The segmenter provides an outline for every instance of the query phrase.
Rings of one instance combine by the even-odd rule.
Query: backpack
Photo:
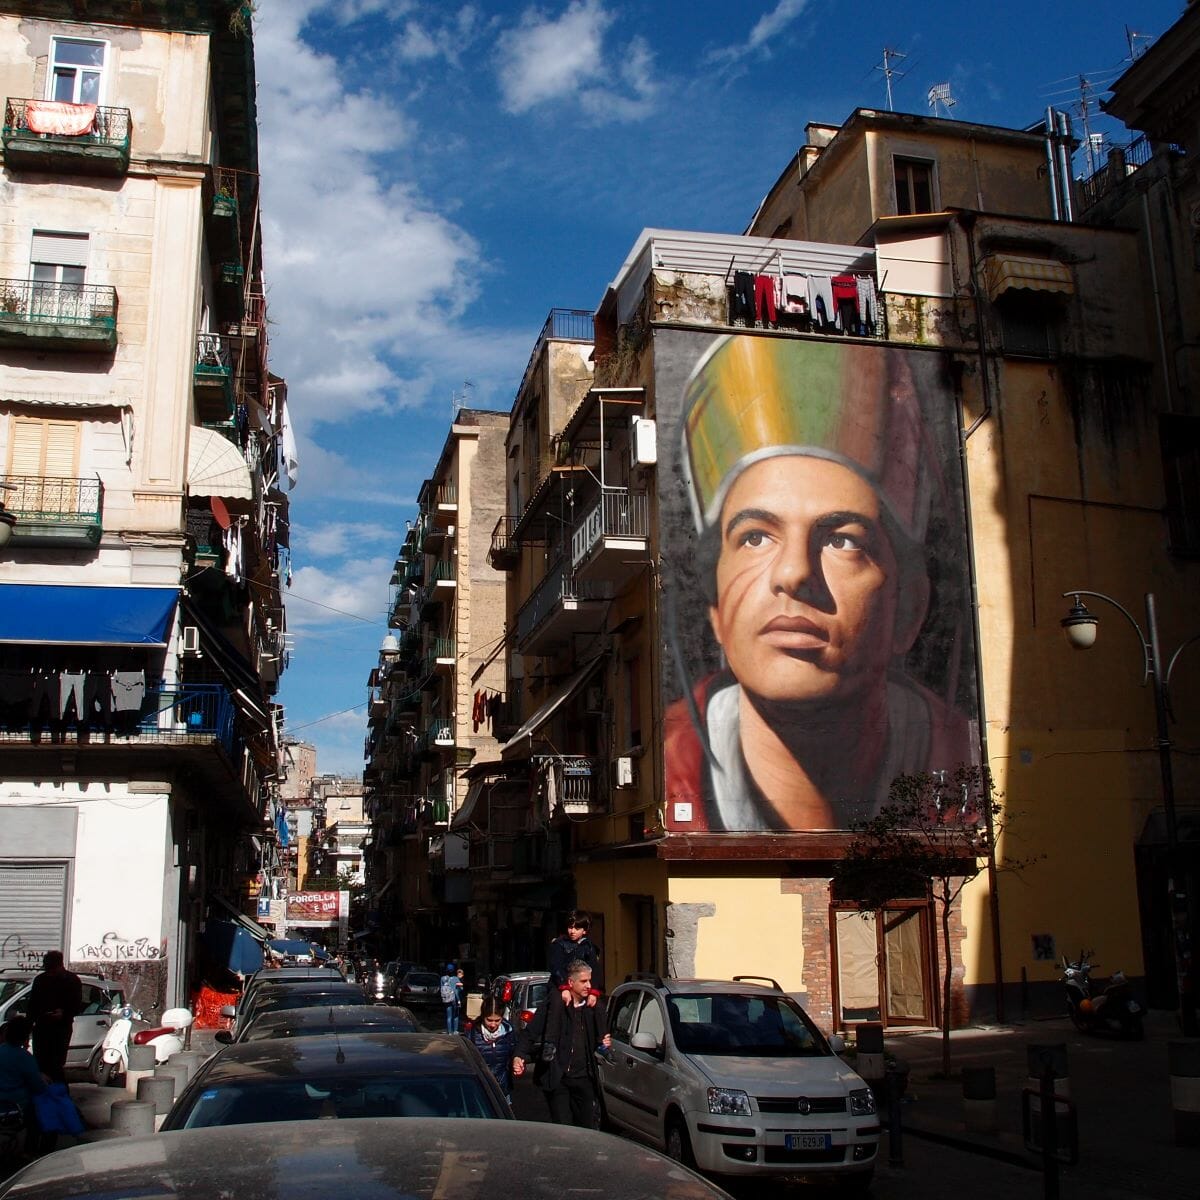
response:
[[[457,1002],[457,980],[456,976],[448,975],[441,976],[440,987],[440,997],[442,1002],[446,1004],[452,1004]]]

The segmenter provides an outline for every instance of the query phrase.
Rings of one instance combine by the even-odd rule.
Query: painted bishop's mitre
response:
[[[912,541],[923,542],[928,518],[932,482],[940,470],[922,420],[909,352],[878,346],[734,334],[719,339],[701,359],[685,387],[681,461],[698,531],[717,523],[725,498],[736,477],[756,461],[776,456],[801,454],[844,464],[872,485],[894,522]],[[941,369],[931,356],[929,366]]]

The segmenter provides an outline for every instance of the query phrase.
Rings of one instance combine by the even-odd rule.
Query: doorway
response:
[[[876,911],[861,912],[856,909],[834,909],[832,913],[833,944],[835,968],[835,1025],[840,1029],[863,1021],[877,1021],[887,1026],[932,1026],[935,1022],[932,945],[929,906],[925,902],[890,904]]]

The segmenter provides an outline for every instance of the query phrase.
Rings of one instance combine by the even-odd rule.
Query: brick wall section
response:
[[[829,924],[830,889],[828,880],[823,878],[811,879],[784,878],[780,882],[781,894],[799,894],[804,898],[801,935],[803,952],[803,984],[808,994],[807,1010],[820,1027],[829,1031],[833,1026],[831,943]]]
[[[969,1005],[964,986],[965,970],[962,945],[967,933],[962,916],[961,896],[951,906],[949,926],[951,955],[953,966],[951,984],[951,1027],[962,1027],[968,1023],[970,1016]],[[941,918],[941,904],[934,905],[934,926],[935,958],[938,964],[936,981],[937,1007],[940,1012],[944,974],[942,961],[943,953]]]

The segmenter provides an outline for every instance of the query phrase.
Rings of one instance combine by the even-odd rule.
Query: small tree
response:
[[[989,774],[980,767],[963,765],[953,772],[903,774],[892,780],[888,801],[873,818],[854,823],[854,838],[833,874],[836,889],[866,914],[896,899],[926,894],[930,887],[940,907],[941,940],[944,966],[941,1012],[943,1073],[950,1073],[951,988],[953,967],[950,936],[950,911],[966,884],[985,870],[1001,831],[1002,808],[996,798]],[[1008,861],[1006,870],[1026,864]]]

